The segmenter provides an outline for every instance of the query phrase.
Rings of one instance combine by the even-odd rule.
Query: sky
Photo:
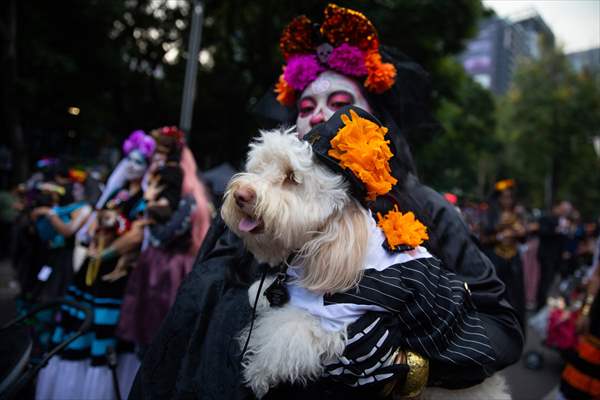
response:
[[[482,0],[485,6],[492,9],[501,17],[505,17],[517,14],[522,10],[535,9],[553,31],[558,43],[563,45],[565,52],[573,52],[600,46],[600,0]]]

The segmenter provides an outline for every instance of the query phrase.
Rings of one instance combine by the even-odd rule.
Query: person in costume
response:
[[[305,388],[317,395],[328,387],[339,387],[337,396],[356,398],[405,381],[406,366],[394,364],[399,353],[413,351],[448,365],[484,367],[496,360],[477,312],[470,301],[469,287],[420,246],[428,237],[426,229],[411,212],[401,213],[389,194],[398,181],[390,174],[389,160],[396,152],[387,139],[388,132],[374,116],[355,106],[346,106],[337,111],[324,123],[315,126],[302,138],[312,146],[312,161],[306,160],[306,146],[279,130],[264,133],[249,154],[247,174],[241,174],[232,181],[226,195],[222,215],[229,228],[241,237],[259,259],[272,258],[283,248],[284,254],[274,263],[286,262],[273,270],[285,271],[288,278],[283,282],[279,276],[265,284],[265,295],[271,307],[261,306],[256,323],[255,337],[250,333],[244,359],[244,376],[257,396],[261,397],[267,388],[265,377],[277,376],[290,364],[303,371],[291,357],[302,353],[301,360],[309,358],[304,349],[306,341],[293,338],[279,349],[278,336],[289,335],[289,325],[283,313],[294,312],[293,331],[311,330],[312,336],[326,338],[309,340],[310,348],[337,347],[340,332],[367,313],[376,318],[374,324],[385,320],[385,335],[367,341],[363,330],[348,332],[345,355],[327,366],[326,378]],[[292,165],[297,184],[272,185],[277,169],[262,169],[266,159],[284,172]],[[299,385],[289,385],[289,380],[282,380],[287,384],[271,385],[267,398],[294,398]],[[337,187],[331,188],[331,177],[319,165],[344,178],[350,188],[343,197]],[[278,215],[288,215],[297,210],[299,218],[278,217],[254,212],[270,207],[282,208]],[[302,225],[304,232],[320,232],[301,235],[306,240],[298,250],[296,239],[283,239],[275,246],[268,245],[288,235],[294,238]],[[282,197],[292,203],[295,196],[308,206],[289,207],[273,198]],[[335,281],[353,282],[352,274],[361,269],[363,274],[355,285],[346,283],[341,290]],[[288,356],[279,363],[270,355],[288,352]],[[312,333],[313,325],[302,321],[320,322],[321,329]],[[351,200],[342,206],[335,200],[338,196]],[[256,191],[255,202],[245,200],[252,191]],[[261,232],[254,232],[256,218],[262,227]],[[263,371],[273,364],[274,376]],[[323,187],[318,196],[312,195],[315,187]],[[356,234],[357,242],[343,242]],[[328,220],[325,229],[313,228]],[[289,293],[289,300],[280,295],[275,292]],[[317,222],[306,226],[304,219]],[[274,186],[273,193],[264,185]],[[308,366],[320,363],[313,360]]]
[[[93,324],[90,330],[50,360],[48,366],[41,370],[37,380],[36,399],[63,399],[67,398],[90,399],[115,399],[116,390],[111,371],[107,365],[107,352],[114,351],[118,356],[117,373],[120,393],[127,394],[138,365],[131,344],[120,340],[114,335],[120,315],[120,308],[128,276],[119,272],[126,270],[122,265],[131,262],[130,254],[120,255],[109,247],[127,232],[142,217],[145,207],[142,188],[142,180],[155,147],[154,139],[137,130],[124,142],[123,149],[125,156],[110,176],[88,225],[81,229],[90,237],[87,257],[67,289],[67,298],[84,304],[91,308],[94,314]],[[80,326],[83,316],[78,311],[64,305],[60,315],[60,321],[51,338],[54,343],[61,343]]]
[[[89,209],[83,199],[74,200],[73,195],[74,184],[69,177],[69,171],[59,160],[52,159],[37,163],[41,166],[48,169],[44,171],[42,180],[36,183],[28,192],[27,206],[17,225],[24,230],[19,233],[19,259],[15,264],[20,271],[23,294],[22,298],[27,304],[47,300],[62,296],[72,276],[71,255],[73,247],[72,236],[89,214]]]
[[[519,245],[525,239],[527,232],[524,222],[516,210],[515,189],[515,182],[510,178],[496,183],[494,193],[487,212],[484,230],[481,240],[488,256],[495,266],[499,277],[507,287],[507,298],[517,312],[522,324],[525,317],[525,292],[522,261],[519,251]]]
[[[141,351],[150,344],[159,327],[175,299],[176,293],[182,281],[191,270],[195,255],[189,251],[193,248],[192,237],[192,219],[196,208],[193,194],[182,195],[183,172],[179,165],[179,152],[174,152],[150,175],[144,197],[146,201],[146,217],[150,222],[147,228],[145,241],[148,245],[141,253],[131,274],[121,309],[121,313],[124,317],[120,319],[117,333],[121,338],[135,343]]]
[[[323,23],[317,27],[306,17],[297,17],[284,31],[280,44],[287,64],[276,88],[278,101],[271,95],[260,102],[262,116],[283,124],[296,123],[299,136],[326,121],[343,106],[354,104],[374,114],[388,130],[397,152],[390,162],[394,177],[398,182],[391,194],[402,212],[411,211],[428,228],[429,239],[426,245],[447,269],[469,285],[470,299],[476,308],[494,353],[494,361],[484,365],[461,366],[430,360],[429,384],[453,388],[466,387],[475,384],[519,359],[523,344],[523,334],[515,312],[506,299],[504,284],[497,278],[493,265],[472,241],[465,225],[451,205],[439,194],[418,182],[406,139],[436,127],[428,110],[429,85],[426,75],[419,66],[402,57],[396,61],[379,45],[375,29],[365,16],[355,11],[331,5],[326,8]],[[247,299],[248,285],[259,277],[260,266],[241,246],[238,238],[217,218],[199,254],[197,264],[182,286],[172,310],[146,355],[132,391],[132,398],[243,398],[249,394],[241,388],[240,365],[240,349],[235,338],[251,319],[252,310]],[[386,321],[366,315],[348,327],[350,332],[368,331],[348,359],[366,358],[375,344],[387,334]],[[332,397],[343,386],[322,386],[317,383],[308,388],[296,388],[289,392],[299,397],[313,396]],[[358,380],[350,374],[346,374],[351,385]],[[280,115],[292,115],[291,119],[277,120]],[[339,391],[349,395],[346,389]]]
[[[584,296],[577,323],[577,329],[580,336],[575,349],[563,353],[566,363],[561,375],[560,390],[557,399],[565,399],[572,400],[577,399],[588,400],[600,398],[600,296],[598,296],[600,289],[600,239],[596,243],[590,277]]]
[[[197,254],[209,228],[212,215],[211,206],[207,196],[205,187],[198,178],[198,173],[196,161],[191,151],[185,142],[185,135],[181,130],[174,126],[167,126],[151,131],[151,135],[155,140],[157,144],[157,148],[150,167],[150,173],[160,166],[165,164],[170,159],[177,159],[183,172],[182,193],[183,196],[191,195],[194,199],[196,205],[192,217],[192,240],[190,250],[190,254],[196,255]]]

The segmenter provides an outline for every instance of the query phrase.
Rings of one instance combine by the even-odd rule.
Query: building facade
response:
[[[600,73],[600,48],[594,48],[583,51],[575,52],[567,54],[567,58],[568,58],[571,65],[575,71],[580,72],[586,71],[594,73]]]
[[[483,86],[498,95],[506,93],[510,86],[514,72],[519,62],[530,59],[536,59],[540,57],[540,48],[542,39],[549,41],[552,46],[555,40],[552,31],[537,13],[529,11],[525,14],[521,14],[508,19],[493,16],[481,22],[477,37],[468,43],[465,51],[459,58],[466,72]]]

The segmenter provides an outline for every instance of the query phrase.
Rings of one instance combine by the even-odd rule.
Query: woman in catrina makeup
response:
[[[450,361],[442,362],[433,355],[429,361],[429,384],[453,389],[469,387],[479,383],[519,359],[523,345],[523,331],[515,312],[506,299],[504,286],[497,276],[493,265],[472,240],[466,226],[453,207],[439,194],[418,180],[407,141],[425,140],[438,127],[429,111],[430,88],[427,75],[420,67],[403,56],[380,46],[372,24],[360,13],[329,4],[322,25],[316,26],[305,17],[297,17],[284,31],[280,44],[287,62],[274,94],[270,93],[258,103],[257,110],[263,121],[286,125],[295,124],[300,137],[326,121],[339,109],[348,105],[358,106],[375,115],[389,131],[388,136],[395,148],[395,157],[390,160],[392,172],[398,183],[391,193],[403,211],[411,211],[427,226],[429,234],[428,249],[445,265],[441,274],[452,273],[469,287],[471,306],[478,310],[478,326],[486,332],[485,339],[489,341],[491,361],[483,365],[476,363],[458,365]],[[237,339],[239,333],[250,321],[253,312],[247,294],[248,286],[258,278],[263,268],[243,247],[238,238],[217,218],[205,240],[194,268],[180,289],[177,300],[145,357],[132,392],[132,398],[253,398],[241,380],[240,349]],[[340,379],[322,379],[304,386],[283,386],[266,394],[272,398],[373,398],[381,394],[381,384],[361,385],[359,378],[370,373],[356,363],[356,370],[343,375]],[[379,354],[372,344],[395,339],[387,334],[389,325],[397,322],[384,319],[377,320],[368,314],[348,327],[349,332],[365,332],[361,340],[344,354],[348,360],[366,359]],[[403,385],[409,366],[395,378]],[[348,40],[336,36],[336,32],[347,34]]]

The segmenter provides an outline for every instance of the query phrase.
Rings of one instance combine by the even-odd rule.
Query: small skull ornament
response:
[[[323,43],[317,47],[317,55],[321,63],[326,64],[333,50],[333,47],[328,43]]]

